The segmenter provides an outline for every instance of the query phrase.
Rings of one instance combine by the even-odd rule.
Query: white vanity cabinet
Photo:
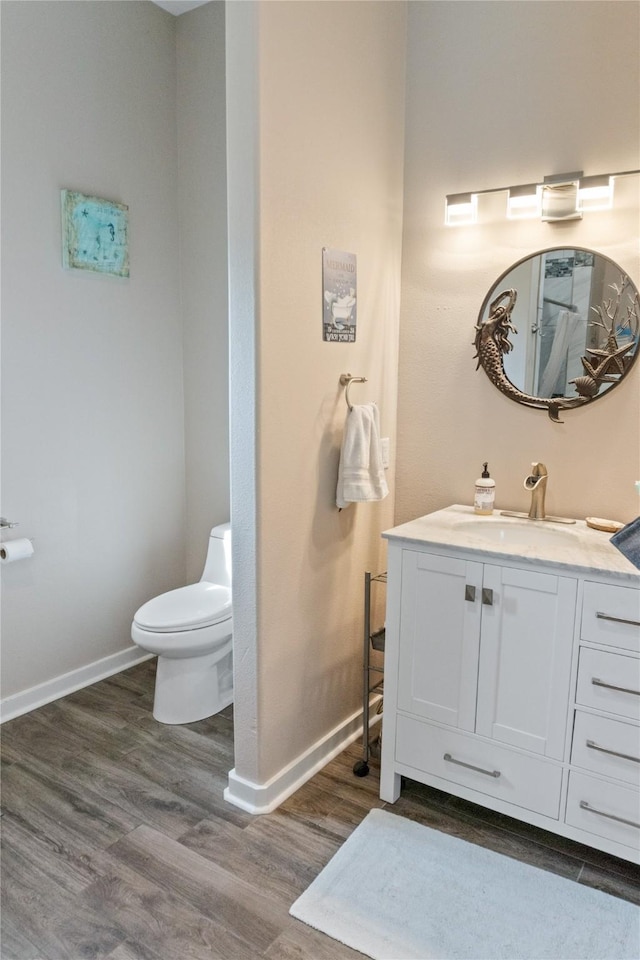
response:
[[[639,765],[640,761],[640,574],[600,533],[594,532],[597,557],[584,572],[586,525],[536,544],[516,549],[509,538],[512,529],[505,518],[486,518],[491,529],[464,525],[474,515],[470,508],[455,506],[389,531],[384,709],[381,778],[381,799],[392,802],[398,798],[403,775],[635,861],[640,845]],[[621,568],[623,586],[615,582]]]

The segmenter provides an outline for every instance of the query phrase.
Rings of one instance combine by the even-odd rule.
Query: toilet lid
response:
[[[230,618],[232,614],[231,588],[202,581],[163,594],[148,601],[137,612],[134,619],[136,624],[143,629],[158,632],[174,632],[204,627]]]

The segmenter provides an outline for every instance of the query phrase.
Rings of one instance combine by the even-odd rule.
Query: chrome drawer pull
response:
[[[640,621],[625,619],[610,615],[597,611],[596,614],[596,618],[634,626],[640,626]]]
[[[616,691],[623,692],[640,696],[640,690],[637,690],[614,685],[606,682],[598,678],[592,677],[591,681],[592,685],[598,686]]]
[[[501,775],[500,771],[494,770],[492,771],[481,768],[453,758],[448,752],[443,755],[444,760],[461,766],[494,778],[499,778]]]
[[[635,827],[640,829],[640,823],[635,822],[597,809],[591,806],[586,801],[582,800],[579,804],[580,808],[612,820],[618,822]]]
[[[609,749],[599,745],[592,740],[586,739],[586,746],[591,749],[605,753],[613,756],[629,760],[640,764],[640,757],[637,757]]]

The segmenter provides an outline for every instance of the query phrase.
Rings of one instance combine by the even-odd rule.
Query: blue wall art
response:
[[[63,267],[91,271],[122,277],[129,277],[128,214],[128,206],[107,200],[67,190],[61,190],[62,213]]]

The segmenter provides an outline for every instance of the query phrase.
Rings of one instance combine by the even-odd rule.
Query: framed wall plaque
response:
[[[129,277],[128,214],[128,206],[123,204],[67,190],[61,190],[63,267],[70,269],[86,270],[121,277]]]
[[[352,343],[356,341],[357,308],[357,263],[355,254],[323,248],[323,341]]]

